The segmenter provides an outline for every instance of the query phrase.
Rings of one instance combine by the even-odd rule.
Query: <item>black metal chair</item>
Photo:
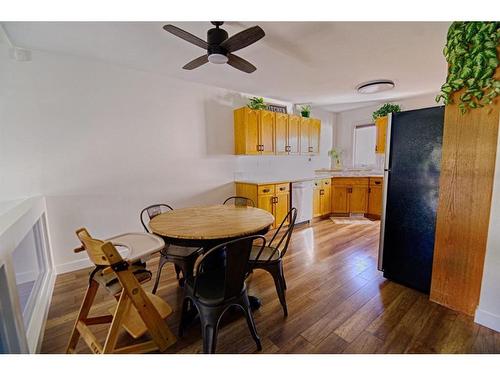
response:
[[[235,206],[246,206],[255,207],[255,203],[252,199],[240,196],[232,196],[228,198],[223,202],[223,205],[234,203]]]
[[[249,263],[251,272],[256,269],[262,269],[270,273],[274,280],[277,293],[284,312],[284,317],[288,316],[285,293],[287,287],[284,275],[283,266],[283,258],[286,254],[297,216],[297,212],[296,208],[292,208],[285,217],[270,241],[266,246],[253,246],[251,251]],[[281,231],[283,234],[275,245],[275,241]],[[286,221],[289,222],[288,228],[284,228]]]
[[[244,313],[249,328],[258,350],[262,349],[260,339],[257,333],[249,303],[245,280],[248,274],[249,259],[254,240],[262,241],[261,247],[265,247],[266,239],[262,236],[255,235],[227,242],[211,249],[197,260],[194,277],[189,279],[185,284],[179,328],[179,337],[183,337],[183,330],[190,316],[189,305],[194,306],[199,313],[203,340],[203,353],[215,353],[219,324],[224,313],[233,306],[239,307]],[[213,267],[215,262],[217,266]]]
[[[174,264],[177,279],[179,279],[180,272],[182,272],[185,281],[192,273],[196,261],[202,250],[202,248],[190,247],[185,247],[165,244],[167,245],[160,252],[160,259],[155,282],[152,291],[154,295],[157,290],[163,266],[168,262],[170,262]],[[145,222],[146,213],[149,220],[162,213],[167,212],[174,209],[172,207],[166,204],[155,204],[147,207],[141,211],[140,218],[142,224],[146,232],[151,233]],[[181,279],[179,282],[182,285]]]

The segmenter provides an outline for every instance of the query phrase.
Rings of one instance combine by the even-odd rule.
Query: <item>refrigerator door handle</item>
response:
[[[383,271],[384,240],[385,230],[386,209],[387,205],[387,200],[388,184],[390,172],[390,144],[392,121],[392,114],[389,114],[386,135],[386,142],[384,166],[384,173],[382,193],[382,208],[381,217],[380,232],[379,241],[378,264],[378,270]]]

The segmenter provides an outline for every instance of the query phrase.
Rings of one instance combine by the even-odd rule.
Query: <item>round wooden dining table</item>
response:
[[[169,244],[194,247],[203,247],[205,251],[224,242],[247,236],[266,233],[274,221],[273,215],[262,209],[252,207],[228,205],[218,205],[214,206],[197,207],[177,209],[163,213],[151,219],[149,226],[152,232],[160,236]]]
[[[265,210],[252,207],[228,205],[215,205],[217,206],[197,207],[177,209],[160,214],[151,219],[149,226],[153,233],[162,237],[167,244],[192,247],[201,247],[205,252],[222,243],[239,238],[247,236],[267,233],[270,227],[274,222],[274,216]],[[261,304],[260,299],[254,296],[249,296],[250,304],[253,309],[259,308]]]

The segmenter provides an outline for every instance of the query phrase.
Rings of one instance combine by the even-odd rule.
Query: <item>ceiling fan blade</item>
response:
[[[262,28],[258,26],[254,26],[238,33],[230,37],[220,44],[220,47],[222,47],[229,52],[234,52],[250,45],[254,43],[264,37],[265,33]]]
[[[249,62],[246,60],[236,55],[229,53],[228,55],[228,59],[227,63],[233,67],[246,73],[250,73],[254,72],[257,68]]]
[[[188,70],[192,70],[206,63],[208,63],[208,55],[203,55],[191,61],[185,65],[184,64],[183,69]]]
[[[208,49],[208,43],[194,35],[175,26],[170,24],[163,26],[163,29],[168,32],[180,38],[200,47],[204,49]]]

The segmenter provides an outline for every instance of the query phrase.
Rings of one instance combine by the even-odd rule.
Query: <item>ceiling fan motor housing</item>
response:
[[[227,51],[219,45],[228,38],[228,33],[224,30],[217,27],[212,29],[208,30],[207,35],[207,39],[208,47],[207,51],[209,56],[212,54],[221,54],[227,56]]]

